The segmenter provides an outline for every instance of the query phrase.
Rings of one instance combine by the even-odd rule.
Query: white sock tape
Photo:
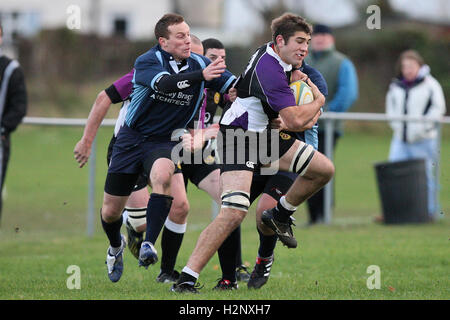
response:
[[[182,234],[186,232],[187,224],[188,223],[183,224],[179,224],[175,223],[168,218],[167,218],[165,222],[165,227],[172,232]]]
[[[185,266],[182,270],[182,272],[186,273],[196,278],[197,280],[199,276],[199,274],[189,268],[190,267]]]
[[[287,210],[292,211],[296,211],[297,209],[298,208],[294,206],[287,202],[287,199],[286,201],[285,196],[283,196],[280,198],[280,202],[283,207]]]

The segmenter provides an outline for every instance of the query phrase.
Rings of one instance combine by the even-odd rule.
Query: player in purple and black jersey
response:
[[[313,127],[320,115],[325,98],[314,83],[307,79],[314,96],[314,101],[298,107],[289,86],[290,79],[288,75],[294,65],[299,65],[306,54],[311,34],[311,27],[303,18],[290,14],[286,14],[272,21],[273,41],[262,47],[254,54],[236,87],[238,91],[238,98],[224,114],[220,122],[223,135],[223,147],[218,150],[223,163],[221,170],[221,183],[223,187],[221,211],[218,216],[202,233],[193,252],[178,281],[171,289],[176,292],[197,292],[195,285],[200,272],[227,236],[241,223],[247,212],[250,204],[250,192],[254,170],[258,168],[264,169],[275,162],[279,170],[295,172],[298,176],[285,196],[281,197],[275,208],[262,212],[262,223],[274,231],[279,239],[289,247],[296,247],[297,243],[292,233],[291,224],[291,216],[299,205],[329,181],[334,173],[334,166],[323,154],[316,152],[313,147],[282,132],[275,135],[266,133],[270,127],[270,121],[280,116],[289,131],[304,131]],[[278,149],[276,158],[265,164],[259,152],[260,148],[271,146],[273,141]],[[243,144],[235,140],[244,137]],[[256,141],[245,137],[256,137]]]

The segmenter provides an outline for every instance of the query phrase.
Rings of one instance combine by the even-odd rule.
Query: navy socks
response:
[[[162,235],[161,244],[162,253],[161,266],[161,271],[170,275],[174,270],[178,253],[181,246],[184,235],[184,233],[177,233],[170,230],[166,227],[164,227]]]
[[[121,214],[119,219],[111,223],[106,223],[103,219],[101,215],[101,221],[103,229],[107,236],[110,242],[111,247],[115,247],[116,248],[121,246],[121,235],[120,231],[122,224],[122,216]]]
[[[218,256],[222,271],[222,277],[232,282],[232,283],[236,282],[236,269],[238,266],[236,262],[238,258],[237,256],[240,252],[240,226],[238,226],[225,240],[219,248],[218,251]]]
[[[154,245],[159,235],[171,208],[173,197],[161,194],[153,193],[150,195],[150,199],[148,203],[146,216],[147,224],[145,241],[149,241]]]
[[[264,258],[272,256],[273,253],[276,246],[276,243],[278,238],[276,234],[268,236],[265,235],[257,228],[259,235],[260,243],[258,251],[258,256]]]

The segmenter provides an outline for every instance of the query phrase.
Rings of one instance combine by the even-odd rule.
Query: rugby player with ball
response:
[[[266,135],[271,121],[280,116],[284,125],[289,131],[300,132],[313,128],[321,112],[325,97],[310,79],[305,80],[310,87],[315,100],[299,108],[289,85],[291,81],[290,76],[294,66],[300,65],[307,52],[308,44],[311,38],[311,26],[301,17],[291,14],[284,14],[272,22],[273,41],[259,48],[252,57],[237,86],[237,98],[229,109],[224,114],[220,122],[223,142],[221,158],[224,162],[221,169],[221,183],[223,187],[221,211],[215,220],[203,231],[191,256],[178,281],[171,289],[176,292],[197,292],[196,282],[201,271],[227,236],[240,224],[246,215],[251,202],[250,193],[254,171],[277,163],[279,170],[292,172],[298,175],[286,194],[281,197],[275,207],[262,213],[261,223],[276,233],[277,237],[286,245],[293,248],[298,246],[291,228],[291,216],[299,205],[324,186],[334,176],[334,164],[320,152],[315,151],[313,146],[282,132],[276,135]],[[275,159],[269,164],[263,162],[257,151],[261,141],[267,147],[273,141],[278,142],[279,149]],[[234,142],[241,131],[246,135],[256,135],[259,145],[253,147],[249,141],[243,145]],[[245,160],[242,164],[235,155],[244,155]],[[234,132],[234,136],[228,134],[230,130]],[[226,158],[228,152],[233,156]]]

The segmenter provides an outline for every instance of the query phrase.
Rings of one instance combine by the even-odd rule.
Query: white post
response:
[[[324,223],[328,224],[331,223],[332,213],[332,209],[333,187],[334,179],[331,179],[328,184],[324,188]],[[333,160],[333,146],[334,124],[334,119],[326,119],[325,122],[325,154],[332,162]]]
[[[434,173],[435,175],[435,206],[434,219],[441,219],[443,218],[443,214],[441,214],[441,209],[439,204],[440,196],[440,166],[441,156],[442,134],[442,127],[441,123],[437,122],[436,123],[438,135],[437,133],[437,156],[436,154],[437,159],[436,160]]]

